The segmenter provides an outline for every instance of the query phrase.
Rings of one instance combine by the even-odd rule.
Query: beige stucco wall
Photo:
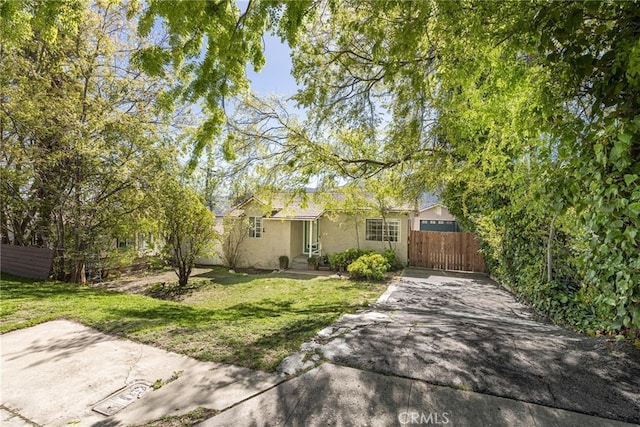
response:
[[[291,223],[287,221],[263,219],[263,230],[262,237],[256,238],[248,237],[243,243],[243,254],[240,266],[249,267],[270,269],[279,267],[279,256],[284,255],[289,256],[290,248],[290,235]]]
[[[436,220],[451,221],[455,221],[456,219],[449,211],[445,206],[440,205],[436,205],[428,209],[421,211],[418,216],[414,216],[413,221],[413,230],[420,230],[420,220]]]
[[[275,269],[279,267],[279,256],[284,255],[290,256],[291,222],[266,218],[263,218],[262,222],[263,230],[262,236],[258,238],[247,237],[243,243],[242,248],[241,267],[249,267],[269,269]],[[245,213],[245,217],[262,216],[263,214],[262,208],[258,204],[252,203],[244,207]]]
[[[263,232],[261,237],[255,238],[247,236],[240,247],[240,260],[237,267],[246,268],[250,267],[268,269],[275,269],[279,267],[279,256],[286,255],[292,258],[291,253],[291,235],[292,223],[289,221],[275,220],[263,217],[262,224]],[[219,265],[223,264],[221,253],[222,249],[219,241],[213,243],[215,254],[198,259],[197,263],[213,265]],[[250,202],[244,209],[246,218],[253,216],[263,216],[263,211],[260,205],[254,202]],[[225,231],[220,230],[221,234]],[[301,235],[301,226],[299,234]]]
[[[207,252],[206,256],[202,257],[196,258],[195,263],[199,265],[214,265],[216,266],[224,264],[222,257],[222,249],[220,241],[217,239],[211,242],[211,250]]]
[[[209,244],[206,250],[205,256],[200,257],[195,260],[195,263],[201,265],[223,265],[224,263],[222,256],[222,249],[220,240],[218,238],[214,238]],[[220,235],[224,232],[222,224],[223,220],[221,217],[216,217],[215,221],[214,230],[216,234]]]
[[[367,241],[365,233],[365,220],[367,217],[360,215],[355,218],[344,214],[323,216],[319,221],[319,226],[320,238],[323,254],[329,254],[343,251],[350,248],[357,248],[359,240],[359,249],[372,250],[383,252],[389,248],[389,242],[373,241]],[[400,234],[398,242],[391,242],[391,246],[395,251],[398,258],[405,265],[408,259],[408,238],[410,214],[395,214],[386,216],[389,219],[399,219],[400,225]],[[381,218],[372,215],[370,218]],[[357,217],[357,232],[356,229],[356,219]]]
[[[262,237],[258,238],[247,237],[244,241],[241,248],[241,258],[238,266],[271,269],[279,268],[279,255],[287,255],[291,260],[302,253],[303,239],[303,221],[293,221],[277,219],[263,218],[263,230]],[[357,248],[373,250],[382,252],[389,248],[389,242],[369,241],[365,240],[365,215],[357,215],[357,232],[355,216],[348,216],[344,214],[331,214],[322,216],[318,221],[321,246],[324,255],[343,251],[350,248]],[[400,229],[399,241],[390,243],[401,263],[406,264],[408,257],[408,236],[412,214],[389,214],[387,219],[399,219]],[[256,203],[252,202],[243,207],[246,217],[263,215],[262,207]],[[369,216],[369,218],[381,218],[378,216]],[[221,257],[215,257],[211,261],[217,260]]]

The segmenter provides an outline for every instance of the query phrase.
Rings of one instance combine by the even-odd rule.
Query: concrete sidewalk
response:
[[[70,424],[82,426],[121,426],[146,423],[168,415],[181,415],[199,407],[222,410],[274,386],[283,380],[280,376],[222,364],[201,362],[191,358],[107,335],[73,322],[60,320],[0,335],[2,351],[1,362],[0,412],[3,426],[64,426]],[[143,394],[115,415],[106,416],[91,410],[95,405],[130,384],[142,384],[137,390],[145,390]],[[123,398],[116,394],[113,401],[114,405],[123,404]],[[164,385],[156,390],[150,386],[158,380]]]
[[[294,426],[307,427],[332,425],[337,426],[400,426],[423,425],[469,426],[519,426],[523,427],[568,426],[598,427],[631,426],[630,424],[503,398],[428,384],[421,381],[383,375],[329,363],[325,363],[298,377],[279,385],[198,425],[198,427],[245,426]]]

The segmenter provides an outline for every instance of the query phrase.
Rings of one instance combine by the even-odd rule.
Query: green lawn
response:
[[[109,334],[116,335],[194,357],[201,360],[229,363],[264,370],[274,370],[283,358],[299,349],[300,344],[312,337],[318,330],[334,322],[341,314],[351,312],[375,300],[386,289],[386,284],[350,281],[303,275],[275,274],[242,276],[229,274],[220,269],[212,271],[209,278],[193,278],[190,283],[194,289],[176,301],[158,299],[143,295],[122,293],[88,286],[56,282],[40,282],[3,275],[0,292],[0,333],[6,332],[59,318],[71,319]]]

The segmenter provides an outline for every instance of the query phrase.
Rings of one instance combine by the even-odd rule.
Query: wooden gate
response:
[[[477,237],[471,233],[442,232],[426,231],[411,231],[409,238],[409,266],[445,270],[480,272],[488,272],[483,258],[479,251],[479,243]]]

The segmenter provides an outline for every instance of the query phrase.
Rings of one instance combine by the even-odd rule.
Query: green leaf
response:
[[[612,322],[610,326],[610,330],[619,330],[622,326],[622,321],[618,320]]]
[[[640,329],[640,306],[635,306],[632,312],[632,322],[631,322],[636,328]]]
[[[640,202],[635,202],[637,203],[633,203],[628,206],[628,209],[636,216],[640,215]]]
[[[630,186],[638,177],[638,175],[626,174],[624,176],[624,180],[627,186]]]
[[[631,145],[632,135],[623,133],[622,133],[618,135],[618,140],[624,144],[624,146],[628,146],[627,147]]]
[[[237,157],[236,152],[234,146],[234,136],[233,134],[229,134],[229,136],[224,140],[222,148],[223,150],[224,159],[227,161],[231,161],[236,160]]]

